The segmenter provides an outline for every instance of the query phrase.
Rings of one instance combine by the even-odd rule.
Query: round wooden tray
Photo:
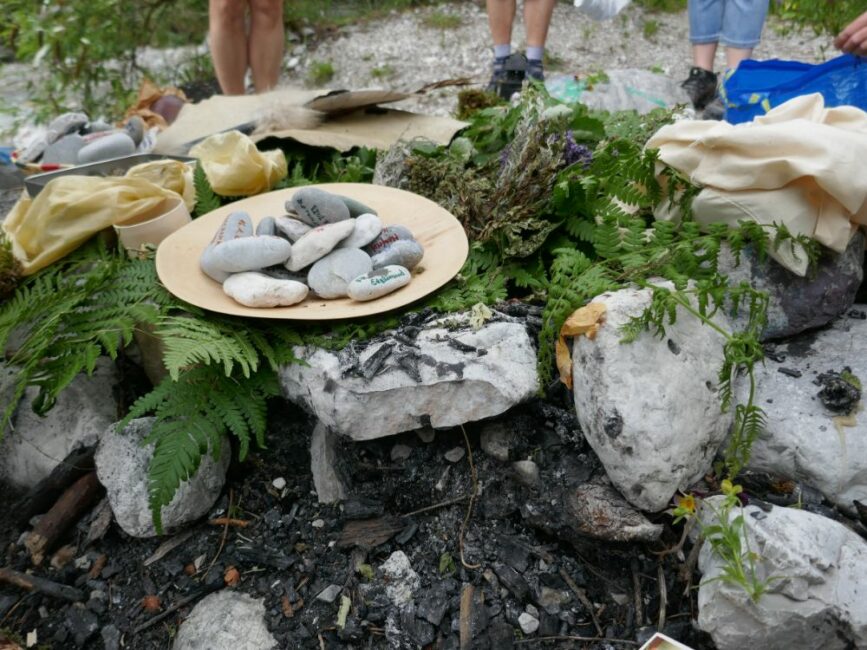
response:
[[[413,282],[393,293],[369,302],[356,302],[348,298],[327,300],[310,297],[295,306],[278,308],[249,308],[237,303],[223,292],[222,286],[204,274],[199,265],[200,255],[228,214],[235,211],[247,211],[255,223],[267,216],[285,215],[284,204],[298,188],[274,191],[237,201],[206,214],[173,233],[158,246],[156,257],[156,268],[161,281],[173,295],[193,305],[218,313],[259,318],[310,320],[333,320],[363,317],[396,309],[412,303],[442,287],[458,273],[467,258],[469,248],[466,234],[457,219],[434,202],[404,190],[368,184],[334,183],[313,186],[357,199],[375,210],[385,225],[400,224],[409,228],[425,249],[424,259],[413,272]]]

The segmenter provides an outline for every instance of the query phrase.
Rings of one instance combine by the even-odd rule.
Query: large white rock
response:
[[[172,648],[178,650],[270,650],[277,647],[277,641],[270,633],[265,623],[265,608],[262,599],[255,599],[245,594],[228,589],[224,589],[201,600],[180,627]]]
[[[723,336],[683,310],[678,310],[676,324],[667,327],[663,340],[648,331],[631,344],[622,344],[621,328],[632,317],[640,315],[651,302],[650,289],[623,289],[593,299],[606,305],[605,319],[593,341],[582,335],[575,338],[573,346],[574,401],[578,419],[587,440],[602,462],[612,482],[629,502],[643,510],[658,511],[666,507],[677,490],[685,488],[703,476],[732,424],[732,414],[722,412],[717,387],[717,374],[723,363]],[[720,315],[716,320],[725,328],[729,326]]]
[[[867,320],[843,317],[824,330],[805,334],[776,346],[773,355],[778,361],[769,358],[755,370],[757,385],[756,401],[765,412],[767,419],[764,433],[753,445],[749,468],[769,471],[810,484],[849,513],[854,510],[853,499],[867,503],[867,414],[858,411],[848,418],[828,410],[817,396],[821,387],[813,383],[817,375],[831,370],[841,372],[846,365],[867,387]],[[780,373],[781,368],[793,374],[802,373],[799,378]],[[745,398],[747,386],[745,381],[741,386],[741,399]],[[863,311],[867,306],[855,306]]]
[[[312,431],[310,452],[311,458],[311,471],[318,502],[328,504],[337,502],[345,498],[346,491],[335,468],[337,453],[335,447],[336,435],[319,421]]]
[[[32,411],[32,404],[38,393],[36,388],[28,388],[12,421],[12,427],[4,434],[0,449],[0,478],[17,487],[28,489],[44,478],[76,447],[95,443],[103,431],[117,419],[117,404],[113,396],[113,389],[118,380],[114,363],[106,358],[98,360],[93,376],[79,375],[58,397],[55,406],[43,418]],[[14,371],[4,366],[0,389],[0,403],[5,410],[11,395]]]
[[[297,347],[294,354],[308,365],[292,364],[281,368],[280,375],[284,396],[307,406],[326,427],[357,440],[374,439],[429,425],[435,428],[445,428],[498,415],[535,394],[538,386],[535,349],[523,323],[493,319],[474,331],[468,324],[468,315],[450,315],[426,327],[415,338],[416,348],[397,342],[388,332],[377,338],[366,347],[351,366],[347,366],[348,349],[339,353],[315,347]],[[383,359],[381,364],[374,364],[375,359]]]
[[[867,570],[867,543],[856,534],[837,522],[802,510],[777,507],[766,513],[752,505],[743,510],[750,549],[758,555],[758,574],[760,578],[772,577],[769,590],[755,604],[741,588],[718,579],[722,572],[721,562],[706,542],[699,557],[699,567],[703,575],[699,596],[699,626],[711,635],[719,650],[744,650],[749,648],[768,650],[840,650],[867,647]],[[718,509],[720,496],[708,500]]]
[[[108,498],[117,522],[126,533],[134,537],[154,537],[156,533],[148,503],[148,467],[154,451],[154,445],[141,446],[141,441],[149,434],[155,418],[134,419],[120,434],[112,424],[103,432],[95,457],[95,462],[98,479],[106,489]],[[182,483],[170,504],[162,509],[163,530],[168,531],[199,518],[206,514],[220,495],[231,456],[229,440],[225,439],[222,444],[220,459],[216,460],[209,454],[204,456],[196,473],[192,478]]]

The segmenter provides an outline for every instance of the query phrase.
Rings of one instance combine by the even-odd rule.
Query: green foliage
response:
[[[801,29],[810,29],[818,35],[825,34],[834,36],[867,9],[864,0],[784,0],[777,2],[771,2],[770,12],[780,17],[786,24],[788,28]]]
[[[433,29],[445,30],[456,29],[462,25],[462,19],[460,15],[443,11],[434,11],[425,15],[421,21],[424,26]]]
[[[0,300],[4,299],[9,296],[13,292],[20,282],[21,274],[21,265],[12,253],[12,245],[4,233],[0,230]]]
[[[317,86],[325,84],[331,80],[335,74],[335,70],[333,64],[328,61],[321,61],[317,60],[312,62],[308,70],[307,80],[310,85]]]
[[[759,558],[758,554],[751,550],[745,526],[742,504],[738,495],[742,490],[741,485],[734,485],[730,479],[724,479],[721,486],[723,499],[719,507],[715,507],[707,500],[699,502],[691,496],[678,499],[678,505],[670,511],[676,524],[682,520],[691,520],[697,524],[701,538],[710,545],[712,551],[722,563],[722,572],[720,576],[704,583],[719,580],[741,588],[756,602],[767,592],[771,582],[779,578],[773,577],[762,578],[758,573],[756,562]],[[703,512],[698,512],[699,506]]]
[[[457,571],[454,559],[449,552],[444,552],[440,557],[438,570],[440,575],[446,575],[455,573]]]
[[[635,4],[642,7],[646,10],[652,12],[677,13],[686,10],[687,6],[687,0],[635,0]]]
[[[204,169],[199,161],[194,171],[194,186],[196,194],[196,203],[194,211],[194,217],[199,217],[220,207],[221,205],[221,199],[213,190],[207,179]]]

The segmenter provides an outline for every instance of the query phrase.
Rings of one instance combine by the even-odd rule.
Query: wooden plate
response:
[[[284,204],[298,188],[274,191],[235,202],[206,214],[173,233],[159,245],[156,256],[156,268],[161,281],[173,295],[193,305],[212,311],[226,314],[259,318],[310,320],[324,320],[356,318],[389,311],[411,304],[442,287],[458,273],[467,258],[469,248],[466,234],[457,219],[434,202],[404,190],[368,184],[334,183],[313,186],[357,199],[375,210],[385,225],[400,224],[409,228],[425,249],[424,258],[414,271],[411,283],[393,293],[369,302],[358,302],[348,299],[326,300],[310,297],[295,306],[278,308],[250,308],[239,304],[223,293],[222,286],[205,275],[199,267],[200,255],[228,214],[235,211],[247,211],[255,223],[267,216],[285,215]]]

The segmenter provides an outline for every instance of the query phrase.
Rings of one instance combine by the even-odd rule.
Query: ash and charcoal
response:
[[[463,365],[440,362],[429,355],[421,354],[416,340],[423,328],[438,324],[447,328],[448,335],[434,337],[432,341],[445,344],[462,353],[482,357],[488,354],[487,350],[462,342],[458,336],[474,329],[466,320],[458,321],[444,317],[429,308],[404,316],[397,328],[363,342],[352,342],[339,352],[340,371],[343,377],[357,377],[370,380],[379,375],[394,369],[399,369],[415,382],[422,382],[421,366],[431,367],[439,378],[450,377],[463,378]],[[541,307],[518,302],[501,304],[494,307],[491,317],[486,322],[518,322],[524,325],[534,341],[542,325]],[[369,354],[364,354],[369,350],[375,350]]]

